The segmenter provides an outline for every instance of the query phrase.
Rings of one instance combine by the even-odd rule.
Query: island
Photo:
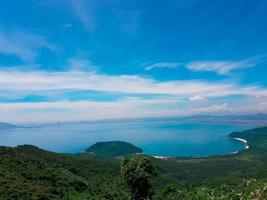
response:
[[[94,144],[87,149],[86,148],[86,152],[88,152],[103,156],[118,157],[116,156],[131,155],[141,153],[144,151],[141,148],[137,147],[132,144],[122,141],[109,141],[107,142],[98,142]]]

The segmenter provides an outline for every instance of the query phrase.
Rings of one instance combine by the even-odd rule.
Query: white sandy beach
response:
[[[248,145],[248,141],[244,139],[240,138],[232,138],[231,136],[231,139],[239,141],[244,143],[245,145],[245,150],[249,149],[251,147]],[[167,159],[170,157],[162,156],[151,156],[158,159]],[[239,151],[236,151],[232,152],[227,154],[235,154],[241,152]]]
[[[158,159],[168,159],[170,157],[162,156],[151,156]]]
[[[244,139],[240,138],[232,138],[231,136],[231,139],[239,141],[245,144],[245,150],[249,149],[250,148],[248,144],[248,141]],[[240,152],[241,151],[237,151],[229,153],[230,154],[235,154]]]
[[[245,145],[245,149],[249,149],[248,141],[244,139],[240,138],[232,138],[232,139],[240,141],[244,143]]]

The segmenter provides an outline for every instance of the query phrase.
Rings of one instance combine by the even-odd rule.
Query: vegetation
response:
[[[204,158],[191,158],[169,159],[168,160],[137,156],[130,159],[121,160],[114,158],[101,157],[90,153],[84,153],[76,155],[60,154],[45,151],[33,146],[25,145],[14,148],[8,147],[0,147],[0,200],[29,200],[33,199],[38,200],[48,200],[61,199],[78,200],[89,199],[102,200],[106,199],[110,200],[114,199],[125,200],[131,198],[131,192],[140,191],[140,189],[135,189],[135,183],[140,182],[144,184],[147,192],[140,192],[155,200],[167,199],[196,200],[209,200],[213,199],[230,200],[266,200],[267,176],[267,127],[263,127],[238,133],[232,133],[230,137],[240,137],[249,141],[250,149],[237,154],[216,157]],[[153,176],[155,169],[158,176]],[[154,194],[150,191],[153,185]],[[121,172],[120,176],[120,163],[122,163]]]
[[[27,145],[23,145],[16,148],[2,147],[0,149],[0,200],[29,200],[33,199],[37,200],[70,199],[76,200],[85,199],[127,199],[128,193],[123,184],[120,183],[119,178],[119,167],[94,157],[92,155],[84,154],[82,156],[66,155],[57,154],[41,150],[36,147]]]
[[[94,153],[98,155],[115,157],[117,156],[130,155],[143,152],[143,150],[129,143],[121,141],[110,141],[108,142],[98,142],[87,149],[87,150],[85,151]]]
[[[215,188],[202,187],[188,188],[178,188],[172,185],[168,185],[163,191],[162,195],[160,196],[165,198],[163,199],[170,200],[226,200],[267,200],[267,182],[256,181],[255,179],[250,179],[252,180],[243,181],[239,184],[235,186],[223,185],[219,187]],[[161,199],[163,198],[158,198]]]
[[[155,170],[150,160],[147,158],[143,156],[138,155],[131,158],[124,158],[121,165],[121,176],[123,180],[127,183],[131,190],[131,196],[133,200],[140,200],[151,199],[152,195],[152,187],[150,182],[150,178],[155,174]]]

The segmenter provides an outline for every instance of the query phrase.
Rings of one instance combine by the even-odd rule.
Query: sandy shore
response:
[[[162,156],[151,156],[158,159],[168,159],[170,157]]]
[[[240,138],[234,138],[232,139],[237,140],[243,142],[245,145],[245,149],[249,149],[250,148],[248,144],[248,141],[244,139]]]
[[[231,137],[231,139],[239,141],[245,144],[245,150],[249,149],[251,147],[248,145],[248,141],[244,139],[240,138],[235,138]],[[240,152],[241,151],[237,151],[229,153],[230,154],[235,154]]]
[[[240,138],[235,138],[231,137],[231,139],[239,141],[245,144],[245,150],[249,149],[251,147],[248,145],[248,141],[244,139]],[[171,157],[161,156],[151,156],[158,159],[165,159],[165,160],[170,158]],[[234,151],[236,152],[227,153],[230,154],[235,154],[241,152],[239,151]],[[242,149],[241,151],[243,151]]]

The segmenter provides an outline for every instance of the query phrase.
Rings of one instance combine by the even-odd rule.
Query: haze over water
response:
[[[0,145],[13,146],[24,144],[31,144],[47,150],[66,153],[75,153],[82,152],[91,145],[100,141],[110,141],[119,140],[129,142],[143,149],[145,154],[157,156],[200,156],[221,155],[226,154],[244,149],[244,144],[240,142],[228,138],[228,134],[234,131],[241,131],[250,127],[246,125],[242,125],[220,124],[191,122],[193,123],[180,123],[172,120],[162,121],[147,121],[134,120],[130,121],[107,121],[84,123],[71,123],[47,125],[36,128],[21,128],[17,129],[1,130],[0,135]]]

